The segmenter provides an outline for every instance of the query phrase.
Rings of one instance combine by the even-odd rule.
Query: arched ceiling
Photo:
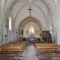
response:
[[[50,11],[52,15],[53,20],[55,16],[55,8],[53,4],[52,0],[38,0],[39,2],[43,1],[49,8]],[[5,17],[6,19],[11,8],[14,4],[15,2],[20,1],[20,2],[23,1],[23,0],[8,0],[7,4],[6,2],[5,11]],[[26,2],[33,2],[37,0],[35,0],[24,0]]]
[[[23,8],[23,11],[26,7],[27,8],[26,11],[29,11],[27,10],[29,7],[30,6],[36,9],[41,10],[45,17],[47,17],[47,8],[46,4],[45,4],[41,2],[37,2],[39,1],[33,3],[25,2],[18,2],[15,4],[14,5],[12,11],[13,9],[14,19]],[[19,7],[18,8],[18,6],[19,6]],[[34,9],[33,10],[34,12]],[[15,13],[14,14],[14,12],[15,12]]]
[[[31,6],[32,9],[34,10],[31,11],[31,15],[32,17],[35,17],[41,21],[42,24],[44,25],[44,27],[46,27],[46,18],[47,18],[47,13],[49,13],[47,12],[47,7],[45,8],[44,9],[39,7],[41,7],[36,5],[36,4],[33,4],[31,3],[29,4],[28,3],[23,5],[23,7],[19,9],[18,11],[17,10],[15,11],[15,9],[14,9],[17,6],[15,5],[15,7],[13,8],[13,11],[14,11],[13,13],[15,14],[14,16],[17,16],[15,17],[16,21],[15,24],[16,24],[15,27],[17,28],[20,22],[26,18],[25,18],[30,16],[29,11],[27,9],[29,9],[29,6]],[[16,15],[14,12],[16,12],[17,11]],[[42,4],[42,6],[45,6]],[[45,10],[44,12],[43,10]],[[43,21],[45,22],[43,23]],[[17,8],[18,9],[19,7]],[[38,2],[37,2],[38,3]],[[43,9],[43,10],[42,10]]]
[[[43,25],[39,22],[40,21],[35,18],[31,17],[28,17],[21,22],[20,23],[18,27],[18,29],[19,27],[21,31],[27,23],[32,21],[33,22],[37,24],[40,28],[41,31],[43,27]]]
[[[21,20],[22,20],[29,16],[29,12],[28,11],[26,11],[28,9],[28,6],[26,5],[24,6],[24,8],[22,8],[23,7],[23,4],[26,4],[26,3],[32,5],[32,8],[33,8],[32,15],[33,17],[36,17],[37,19],[40,20],[40,22],[43,24],[44,21],[44,27],[47,27],[47,23],[46,23],[47,21],[46,20],[47,20],[47,15],[48,15],[48,12],[45,12],[49,10],[50,13],[51,13],[51,17],[50,18],[52,17],[52,20],[55,20],[56,17],[55,17],[55,13],[57,12],[55,11],[55,6],[53,5],[53,1],[52,0],[38,0],[36,1],[36,0],[25,0],[23,1],[23,0],[8,0],[5,6],[5,11],[4,14],[5,16],[4,17],[5,17],[5,21],[9,15],[9,14],[12,8],[14,7],[15,4],[15,7],[18,7],[19,6],[20,7],[19,9],[18,8],[15,8],[16,10],[13,9],[12,11],[15,12],[15,14],[13,14],[13,16],[16,21],[15,23],[18,24],[14,26],[17,28],[18,25],[18,26]],[[25,2],[22,4],[22,2]],[[21,5],[19,5],[20,3]],[[22,10],[20,8],[22,8]],[[37,3],[37,2],[39,2]],[[33,3],[35,3],[33,4]],[[46,7],[44,8],[44,7]],[[16,11],[16,10],[18,10]],[[19,16],[21,16],[19,17]],[[23,17],[25,17],[23,18]],[[21,2],[21,3],[20,2]],[[37,12],[37,13],[36,13]],[[50,19],[51,20],[51,19]],[[46,28],[45,29],[46,29]]]

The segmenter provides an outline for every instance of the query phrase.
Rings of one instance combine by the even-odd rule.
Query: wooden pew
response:
[[[52,60],[60,60],[60,46],[58,46],[58,52],[57,50],[55,54],[54,52],[51,56]]]
[[[54,55],[52,56],[50,55],[55,54],[56,56],[56,54],[60,53],[60,46],[56,45],[58,44],[50,43],[35,43],[35,47],[37,52],[37,56],[39,56],[40,57],[39,60],[41,57],[41,56],[45,58],[52,58],[52,60],[55,56]],[[58,60],[56,58],[60,56],[59,54],[59,56],[57,55],[57,57],[54,59]],[[60,59],[60,58],[59,57],[59,59]]]
[[[23,45],[23,48],[24,50],[27,44],[27,42],[25,41],[15,41],[17,42],[13,42],[9,44],[13,44],[16,45],[14,44],[19,45]]]
[[[11,53],[18,53],[22,51],[22,46],[14,45],[5,45],[1,47],[1,53],[5,53],[3,54],[8,53],[10,54]]]
[[[56,55],[51,55],[51,59],[54,60],[60,60],[60,55],[58,54],[54,54]]]
[[[17,42],[13,42],[5,45],[0,46],[1,50],[1,53],[5,53],[3,54],[10,53],[8,54],[12,53],[10,54],[15,54],[20,52],[22,54],[26,46],[26,41],[15,41]]]
[[[57,50],[58,50],[58,45],[57,44],[47,43],[36,43],[35,46],[36,46],[36,50],[39,50],[43,52],[44,51],[51,52]]]

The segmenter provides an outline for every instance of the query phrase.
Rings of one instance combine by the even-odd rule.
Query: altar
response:
[[[33,34],[32,34],[28,36],[27,40],[29,44],[34,44],[34,42],[36,39],[35,35]]]

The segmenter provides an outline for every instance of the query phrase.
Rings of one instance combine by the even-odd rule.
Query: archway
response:
[[[24,20],[22,20],[22,22],[20,22],[20,24],[18,25],[18,28],[16,29],[16,32],[19,32],[16,34],[19,36],[22,34],[22,32],[26,24],[30,22],[34,22],[35,25],[37,25],[39,27],[38,29],[39,29],[40,32],[39,35],[42,31],[43,26],[41,22],[39,22],[40,21],[33,17],[27,17],[27,18],[25,18]],[[33,27],[33,24],[32,24]],[[30,24],[31,24],[31,23]],[[31,25],[30,26],[31,26]],[[28,28],[29,28],[29,27]]]

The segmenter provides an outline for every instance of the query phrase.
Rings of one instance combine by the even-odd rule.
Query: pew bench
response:
[[[10,54],[11,52],[12,54],[15,53],[15,54],[21,52],[22,50],[22,46],[14,45],[10,45],[6,46],[6,45],[2,47],[1,48],[1,53],[5,53],[3,54],[8,53]]]
[[[58,60],[57,58],[58,57],[60,56],[60,55],[58,56],[58,53],[60,53],[59,50],[60,52],[60,46],[56,45],[58,44],[50,43],[35,43],[35,47],[37,52],[37,56],[41,57],[41,56],[45,58],[48,57],[46,58],[50,58]],[[57,53],[57,57],[55,58],[53,57],[56,57],[52,54],[55,54],[56,55]],[[51,56],[52,55],[54,56]],[[60,59],[60,58],[59,58],[59,59]]]
[[[53,44],[49,43],[51,44],[47,43],[40,43],[42,44],[36,43],[35,46],[36,46],[36,50],[39,50],[43,52],[43,51],[52,52],[58,50],[58,45],[57,44]]]
[[[60,55],[56,54],[58,55],[51,55],[51,59],[54,60],[60,60]]]
[[[5,53],[12,54],[21,53],[22,54],[26,46],[26,42],[22,42],[16,41],[18,42],[14,42],[4,45],[0,46],[1,50],[0,54],[1,53],[7,54]]]

